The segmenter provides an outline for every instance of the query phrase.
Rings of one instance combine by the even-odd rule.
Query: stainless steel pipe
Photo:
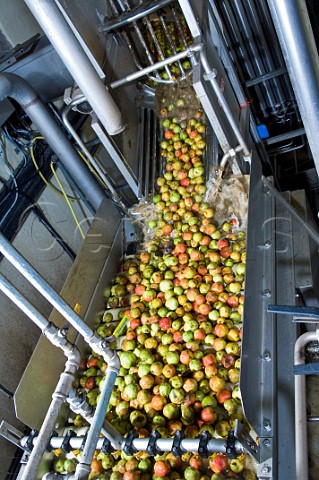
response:
[[[227,447],[227,440],[214,438],[208,441],[207,446],[208,451],[210,454],[217,452],[226,453]],[[183,452],[198,452],[200,439],[196,438],[191,439],[183,438],[180,444]],[[156,440],[156,448],[164,452],[172,452],[174,438],[160,438]],[[137,438],[132,441],[133,448],[137,451],[146,451],[150,438]],[[83,437],[72,437],[70,440],[70,445],[72,449],[76,449],[80,447],[83,442]],[[52,437],[50,441],[50,446],[55,449],[60,448],[63,441],[63,437]],[[235,449],[238,454],[243,452],[243,447],[237,439],[235,442]],[[96,448],[101,449],[104,439],[99,437]],[[122,446],[123,449],[124,444]]]
[[[47,36],[93,109],[102,124],[110,135],[114,135],[121,132],[125,127],[122,121],[121,114],[116,104],[98,75],[96,71],[63,15],[54,1],[55,0],[25,0],[25,2]]]
[[[192,55],[196,52],[200,51],[203,47],[202,44],[197,44],[186,48],[180,52],[170,56],[170,57],[166,58],[144,68],[131,74],[130,74],[123,78],[115,81],[110,84],[111,88],[115,89],[120,86],[135,80],[144,76],[171,63]]]
[[[83,195],[89,202],[96,211],[106,195],[98,182],[84,164],[76,150],[72,146],[63,130],[60,128],[52,114],[33,89],[25,80],[18,76],[10,73],[0,73],[0,101],[8,97],[17,101],[42,134],[47,142],[68,171],[70,175],[81,191]]]
[[[73,127],[68,117],[69,113],[74,106],[84,102],[85,96],[73,100],[69,105],[67,105],[62,114],[62,119],[64,124],[66,128],[72,136],[83,152],[91,166],[92,171],[94,169],[100,177],[108,189],[113,200],[120,208],[125,215],[129,215],[128,209],[120,197],[117,193],[111,182],[105,172],[103,168],[91,153]]]
[[[306,4],[305,0],[268,0],[268,3],[292,84],[306,133],[317,171],[319,174],[319,138],[318,134],[319,126],[319,58]]]
[[[307,426],[307,412],[306,389],[306,379],[305,375],[295,375],[295,446],[296,468],[296,480],[304,480],[308,479],[308,449]],[[305,363],[305,347],[310,341],[319,341],[319,333],[318,329],[315,331],[307,332],[299,337],[295,343],[294,356],[294,365],[300,365]]]
[[[217,81],[215,72],[211,68],[208,62],[206,55],[202,49],[200,52],[200,57],[201,63],[207,79],[210,83],[226,116],[228,121],[239,144],[242,148],[243,154],[245,157],[250,158],[251,154],[241,133],[239,129],[238,124],[235,119],[228,105]]]

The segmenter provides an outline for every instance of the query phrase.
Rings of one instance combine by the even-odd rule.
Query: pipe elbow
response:
[[[0,101],[5,99],[10,96],[11,91],[12,89],[12,85],[10,81],[8,80],[7,75],[8,74],[2,73],[0,75]]]
[[[17,75],[10,73],[0,73],[0,99],[5,99],[3,98],[9,97],[13,99],[18,102],[21,107],[26,110],[29,105],[35,102],[40,100],[36,92],[24,79]]]
[[[79,350],[74,344],[70,344],[71,348],[70,349],[67,353],[66,355],[67,355],[68,362],[70,362],[78,369],[81,359],[81,355]]]
[[[120,363],[120,359],[118,353],[114,350],[110,348],[106,347],[104,350],[105,353],[107,358],[107,370],[112,370],[116,372],[118,375],[121,366]]]

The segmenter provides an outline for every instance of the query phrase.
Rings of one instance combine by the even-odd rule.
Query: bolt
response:
[[[263,354],[263,359],[266,361],[270,361],[271,359],[271,353],[267,350],[265,350]]]
[[[265,418],[264,419],[263,424],[263,428],[268,431],[272,430],[271,429],[271,424],[269,419]]]
[[[271,469],[269,466],[265,465],[266,466],[263,466],[261,470],[261,474],[266,474],[270,473]]]
[[[266,248],[270,248],[271,246],[271,242],[272,241],[268,240],[264,242],[264,247]]]
[[[263,296],[266,297],[270,297],[271,295],[271,291],[269,289],[265,289],[263,292]]]
[[[270,440],[268,439],[264,439],[263,444],[265,447],[269,447],[270,445]]]
[[[68,328],[61,328],[59,331],[59,335],[63,338],[65,338],[66,337],[68,332]]]

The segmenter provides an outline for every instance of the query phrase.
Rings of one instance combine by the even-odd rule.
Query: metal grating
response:
[[[193,39],[184,17],[178,5],[170,0],[163,0],[156,3],[146,2],[142,5],[137,7],[130,4],[128,0],[110,0],[110,8],[112,17],[101,26],[101,31],[107,33],[111,31],[121,35],[128,47],[137,70],[142,70],[147,67],[154,65],[154,70],[148,74],[148,78],[158,83],[172,83],[186,78],[191,68],[191,64],[188,58],[174,60],[173,56],[186,51],[189,46],[193,44]],[[172,62],[157,70],[156,63],[171,58]]]

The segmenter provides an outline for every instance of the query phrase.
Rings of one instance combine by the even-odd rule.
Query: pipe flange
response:
[[[65,453],[69,453],[72,449],[70,445],[70,442],[71,438],[76,437],[76,434],[73,429],[72,431],[71,429],[67,431],[65,435],[62,443],[60,449]]]
[[[211,438],[212,438],[211,434],[207,430],[203,431],[199,438],[199,443],[198,452],[200,457],[203,458],[208,458],[209,454],[208,449],[208,443]]]
[[[158,454],[162,454],[163,453],[157,446],[157,440],[161,437],[159,432],[155,430],[153,430],[150,435],[148,444],[146,450],[146,451],[149,455],[153,457]]]
[[[124,444],[123,450],[126,455],[130,456],[137,452],[133,445],[133,440],[137,438],[138,437],[138,433],[134,430],[129,432]]]
[[[229,458],[231,458],[231,459],[236,457],[236,451],[235,446],[236,438],[233,430],[230,430],[227,438],[226,447],[226,453]]]
[[[181,442],[184,437],[183,432],[179,430],[177,430],[174,435],[172,448],[172,452],[174,456],[179,458],[180,457],[182,456]]]

